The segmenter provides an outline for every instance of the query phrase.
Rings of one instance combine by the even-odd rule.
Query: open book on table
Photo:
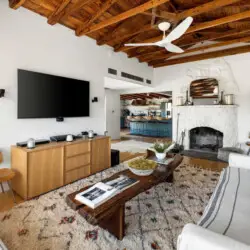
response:
[[[84,191],[76,195],[75,198],[78,201],[88,206],[93,209],[94,209],[113,197],[117,194],[125,190],[139,182],[136,179],[130,178],[124,175],[122,175],[117,178],[116,179],[104,182],[100,182],[91,187]]]

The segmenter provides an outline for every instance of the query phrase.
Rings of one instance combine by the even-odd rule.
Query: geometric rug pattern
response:
[[[126,203],[126,234],[123,240],[120,241],[106,231],[97,226],[93,226],[86,222],[79,214],[68,207],[65,201],[65,197],[70,193],[83,187],[97,182],[127,168],[127,162],[61,188],[19,205],[7,212],[0,213],[0,237],[10,250],[14,249],[31,250],[29,249],[54,250],[60,249],[99,250],[148,250],[153,249],[172,250],[176,249],[177,238],[186,223],[196,223],[201,216],[218,181],[219,173],[201,169],[199,167],[182,164],[174,173],[175,180],[173,184],[163,183],[139,195],[132,200]]]

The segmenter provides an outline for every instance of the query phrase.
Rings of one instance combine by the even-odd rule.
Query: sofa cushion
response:
[[[223,170],[220,179],[207,207],[206,208],[204,214],[198,224],[198,225],[220,234],[225,235],[239,241],[244,243],[250,245],[250,236],[249,238],[250,227],[250,170],[241,168],[233,168],[230,167]]]

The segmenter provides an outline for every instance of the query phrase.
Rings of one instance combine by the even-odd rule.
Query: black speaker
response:
[[[64,118],[62,117],[57,117],[56,120],[58,122],[63,122],[64,120]]]
[[[111,153],[111,165],[112,167],[120,164],[120,152],[117,150],[113,150],[112,148]]]
[[[0,98],[3,97],[4,97],[5,93],[5,89],[0,89]]]

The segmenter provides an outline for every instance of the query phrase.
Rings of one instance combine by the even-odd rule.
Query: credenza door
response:
[[[63,165],[64,161],[64,147],[55,147],[50,149],[31,152],[28,155],[28,198],[34,197],[60,187],[64,185],[63,179],[64,169]]]
[[[111,155],[110,142],[110,138],[108,137],[104,137],[106,138],[97,139],[92,141],[91,156],[91,174],[93,174],[101,171],[110,167],[111,165]]]

